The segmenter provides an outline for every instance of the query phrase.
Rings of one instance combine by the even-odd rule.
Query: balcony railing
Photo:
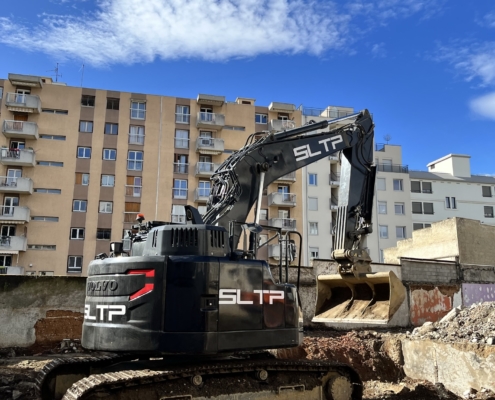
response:
[[[0,148],[0,162],[2,165],[23,166],[31,166],[31,167],[35,165],[35,154],[33,150],[25,149],[18,149]]]
[[[337,155],[330,155],[329,157],[328,155],[328,159],[331,161],[339,161],[339,156]]]
[[[281,177],[276,180],[278,182],[286,182],[291,183],[296,181],[296,173],[297,172],[293,171]]]
[[[24,193],[33,194],[33,182],[30,178],[14,177],[8,177],[2,176],[4,177],[0,177],[0,193]]]
[[[176,113],[176,118],[175,122],[177,123],[188,124],[190,123],[190,114]]]
[[[306,116],[324,117],[325,118],[332,119],[339,118],[354,114],[354,111],[346,110],[339,109],[334,107],[330,108],[324,108],[302,107],[302,114]]]
[[[211,176],[218,168],[220,164],[213,163],[209,162],[198,162],[196,165],[196,171],[195,169],[196,176]]]
[[[142,191],[142,186],[130,185],[125,185],[126,195],[127,196],[137,197],[141,197]]]
[[[408,167],[408,165],[404,165],[386,164],[377,164],[377,171],[385,172],[402,173],[407,173],[409,172]]]
[[[129,144],[144,145],[144,140],[145,136],[144,135],[136,134],[129,134]]]
[[[384,152],[385,150],[385,144],[381,143],[376,143],[375,146],[375,151],[380,152]]]
[[[210,188],[197,188],[195,191],[195,201],[200,202],[207,202],[209,198],[210,194]]]
[[[9,111],[16,112],[41,113],[41,101],[39,97],[34,95],[15,93],[7,93],[6,100],[6,105]]]
[[[291,120],[283,120],[273,119],[269,121],[268,129],[271,131],[275,131],[276,132],[288,130],[295,128],[296,126],[295,122]]]
[[[287,218],[273,218],[269,220],[269,226],[280,228],[283,230],[296,230],[296,221],[295,219]]]
[[[210,128],[221,129],[225,124],[225,117],[223,114],[207,112],[198,112],[197,117],[197,122],[196,124],[198,128]]]
[[[329,176],[329,184],[335,186],[341,185],[340,184],[340,173],[331,172]]]
[[[27,245],[27,238],[24,236],[0,236],[0,249],[2,249],[6,248],[13,251],[26,251]]]
[[[188,172],[188,170],[189,164],[183,163],[174,163],[174,167],[173,172],[179,174],[187,174]]]
[[[29,222],[30,216],[30,210],[28,207],[14,206],[7,206],[3,205],[5,206],[0,206],[0,218],[3,220],[14,221],[18,221]]]
[[[172,223],[176,223],[185,224],[186,222],[186,216],[181,214],[171,214],[171,221]]]
[[[337,210],[338,208],[338,198],[336,196],[332,196],[330,200],[330,209],[333,210]]]
[[[38,139],[38,128],[37,123],[33,122],[23,121],[9,120],[5,120],[3,126],[2,131],[4,135],[9,138],[34,139]]]
[[[280,244],[276,244],[272,245],[268,245],[268,256],[277,260],[281,259],[280,258],[280,254],[282,254],[282,258],[286,259],[285,258],[287,251],[286,247],[282,244],[282,251],[280,248]]]
[[[272,205],[278,206],[295,207],[296,205],[296,194],[288,193],[273,192],[269,194],[268,199],[268,205],[270,206],[274,206]]]
[[[0,267],[0,275],[6,275],[8,270],[8,267]]]
[[[202,154],[211,154],[211,155],[223,153],[224,149],[224,143],[223,139],[204,137],[199,137],[196,142],[196,151]]]

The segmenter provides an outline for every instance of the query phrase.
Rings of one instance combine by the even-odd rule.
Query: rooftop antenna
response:
[[[54,70],[48,70],[48,72],[55,72],[55,82],[58,82],[58,77],[62,77],[62,74],[59,74],[59,63],[56,63],[56,66]]]
[[[83,86],[84,72],[84,64],[83,62],[81,69],[80,68],[81,74],[81,86],[80,84],[81,88]]]
[[[384,141],[385,139],[387,146],[390,140],[391,140],[391,136],[388,134],[384,136]]]

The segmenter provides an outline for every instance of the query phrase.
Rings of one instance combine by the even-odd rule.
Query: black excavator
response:
[[[206,213],[202,217],[194,207],[186,206],[186,225],[145,220],[140,214],[138,222],[122,241],[112,243],[110,256],[101,254],[89,264],[82,339],[83,348],[99,352],[90,357],[55,360],[45,367],[38,378],[39,393],[42,399],[270,399],[321,399],[346,400],[362,398],[362,382],[352,367],[330,361],[281,359],[264,350],[294,347],[301,344],[303,337],[302,315],[297,284],[289,283],[288,265],[296,261],[295,240],[281,228],[259,225],[262,191],[275,180],[331,154],[341,152],[341,177],[333,256],[339,265],[339,274],[319,278],[315,320],[326,321],[363,316],[367,319],[388,320],[403,301],[405,290],[393,273],[371,274],[371,258],[362,247],[363,238],[370,232],[375,175],[372,150],[374,126],[370,112],[364,111],[334,120],[311,123],[301,127],[277,133],[264,132],[251,135],[243,148],[228,157],[212,176],[212,185]],[[280,244],[279,276],[275,279],[266,261],[257,259],[262,231],[272,232]],[[254,221],[248,222],[248,216],[256,203]]]

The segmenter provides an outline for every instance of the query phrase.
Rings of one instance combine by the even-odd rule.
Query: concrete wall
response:
[[[449,261],[429,260],[411,259],[401,258],[401,269],[402,273],[401,277],[404,282],[439,283],[449,283],[456,282],[459,278],[458,267],[456,262]]]
[[[0,347],[28,347],[35,344],[57,343],[66,338],[75,339],[80,339],[83,316],[86,278],[76,277],[46,277],[5,275],[0,277]]]
[[[495,258],[495,227],[490,225],[482,224],[476,220],[461,218],[456,218],[456,220],[458,235],[459,261],[462,263],[466,263],[482,265],[493,265]]]

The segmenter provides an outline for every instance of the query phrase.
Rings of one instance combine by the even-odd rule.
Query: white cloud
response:
[[[379,43],[372,45],[371,52],[374,58],[382,58],[386,57],[387,53],[385,49],[385,45],[382,41],[381,43]]]
[[[333,1],[295,0],[217,0],[213,1],[195,0],[99,0],[96,10],[78,15],[41,15],[39,23],[33,22],[29,26],[16,23],[15,16],[11,18],[0,17],[0,42],[28,51],[38,51],[55,56],[59,59],[77,59],[93,65],[105,65],[119,63],[149,62],[155,59],[197,58],[207,60],[226,60],[238,57],[249,57],[271,53],[306,53],[318,55],[325,51],[345,48],[358,37],[352,22],[365,14],[371,18],[373,7],[377,6],[380,12],[375,23],[379,24],[389,18],[407,17],[416,13],[431,11],[431,4],[437,4],[445,0],[431,0],[427,2],[416,0],[377,0],[364,4],[361,0],[343,6],[342,11]]]
[[[481,116],[491,119],[495,120],[495,91],[486,95],[477,98],[472,100],[469,105],[472,112]]]

